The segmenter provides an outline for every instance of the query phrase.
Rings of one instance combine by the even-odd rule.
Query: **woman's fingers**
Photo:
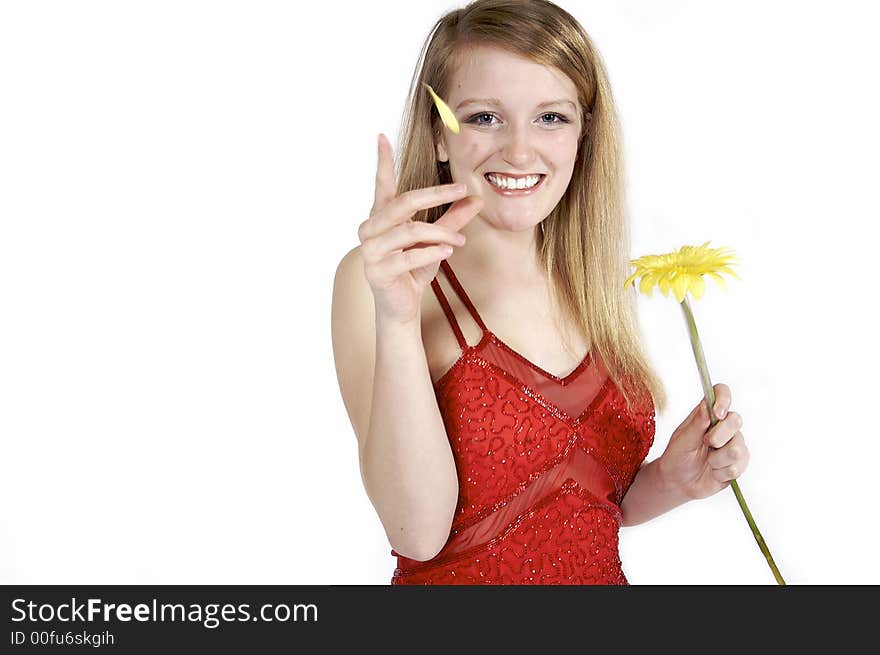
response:
[[[723,482],[737,478],[743,473],[749,462],[750,455],[743,436],[741,432],[736,432],[724,446],[708,454],[707,458],[709,465],[713,471],[713,476],[718,482]]]
[[[378,140],[378,151],[374,198],[374,202],[370,212],[371,216],[387,205],[394,197],[396,193],[396,182],[394,168],[392,147],[383,134],[380,134]]]
[[[741,416],[735,412],[728,412],[724,419],[716,423],[704,436],[704,442],[709,446],[717,449],[723,447],[743,425]]]
[[[712,386],[715,398],[715,403],[713,407],[713,415],[720,420],[724,418],[731,405],[731,391],[728,385],[723,383],[719,383]]]
[[[420,221],[409,221],[395,226],[375,239],[370,239],[363,244],[362,250],[365,261],[378,261],[393,251],[429,245],[444,244],[455,246],[463,245],[465,240],[464,236],[448,227],[434,223],[433,224]]]
[[[736,479],[742,474],[742,470],[736,464],[719,469],[712,469],[712,477],[717,481],[723,483]]]
[[[393,280],[406,272],[434,263],[451,255],[453,251],[452,246],[444,245],[438,245],[419,248],[414,248],[386,256],[374,265],[378,280]]]
[[[456,234],[476,216],[485,204],[480,196],[470,196],[456,200],[454,198],[457,194],[453,193],[453,200],[451,205],[444,214],[432,224],[421,221],[408,221],[416,224],[434,225],[447,228]],[[381,225],[375,216],[361,223],[358,232],[361,242],[366,244],[368,239],[381,235],[383,231],[377,227]],[[407,221],[401,221],[398,225],[406,225]],[[455,245],[463,245],[464,241],[460,243],[451,242]],[[432,187],[429,189],[441,189],[444,187]],[[465,235],[460,235],[463,240]]]
[[[457,231],[478,212],[482,205],[480,198],[468,199],[466,184],[449,184],[415,189],[398,195],[391,145],[382,133],[377,139],[377,165],[373,205],[368,218],[361,222],[357,230],[365,266],[365,274],[372,289],[377,310],[386,313],[396,320],[410,321],[417,316],[421,296],[426,286],[434,277],[442,259],[449,257],[456,246],[462,245],[466,239]],[[441,205],[451,205],[450,209],[432,223],[411,220],[417,212]]]
[[[466,188],[459,189],[454,185],[442,185],[416,189],[404,193],[397,196],[384,207],[373,214],[364,222],[359,230],[363,240],[384,232],[395,225],[411,219],[417,211],[459,200],[467,193]]]
[[[484,200],[479,196],[473,195],[454,202],[447,210],[435,223],[443,225],[457,232],[467,225],[479,212],[483,208]]]

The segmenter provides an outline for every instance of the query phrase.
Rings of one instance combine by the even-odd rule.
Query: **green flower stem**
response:
[[[705,358],[692,312],[686,294],[681,305],[688,328],[690,339],[701,380],[710,418],[710,428],[720,421],[714,414],[715,397]],[[734,492],[740,507],[745,516],[754,536],[774,575],[779,585],[786,585],[760,532],[749,510],[736,480],[730,480],[730,485]]]

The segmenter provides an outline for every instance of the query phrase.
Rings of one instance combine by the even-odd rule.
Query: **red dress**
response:
[[[618,532],[621,520],[620,503],[654,441],[654,403],[628,414],[623,397],[598,358],[590,351],[573,371],[561,379],[525,359],[488,330],[446,260],[441,261],[442,270],[484,334],[478,344],[469,347],[436,278],[430,283],[463,351],[458,361],[435,383],[435,392],[456,463],[459,485],[459,498],[449,537],[442,550],[429,561],[412,560],[391,549],[398,562],[390,584],[627,584],[618,551]]]

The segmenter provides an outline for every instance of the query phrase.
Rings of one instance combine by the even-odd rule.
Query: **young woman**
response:
[[[335,276],[332,314],[333,346],[341,392],[358,440],[362,480],[397,558],[392,584],[628,584],[618,553],[618,527],[642,523],[685,502],[717,493],[746,469],[748,453],[727,385],[715,385],[717,423],[712,429],[703,398],[672,435],[662,457],[644,462],[654,438],[655,408],[663,410],[665,394],[641,347],[635,314],[635,292],[622,284],[630,272],[628,230],[622,195],[620,148],[613,98],[602,60],[584,29],[565,11],[547,1],[479,0],[440,18],[422,54],[423,64],[413,80],[398,177],[389,142],[380,134],[374,205],[357,231],[361,244],[343,257]],[[443,123],[426,84],[452,109],[460,127],[457,133]]]

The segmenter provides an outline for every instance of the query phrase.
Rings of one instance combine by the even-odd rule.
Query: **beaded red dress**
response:
[[[621,520],[620,504],[653,443],[655,427],[653,402],[627,413],[624,399],[597,356],[590,351],[573,371],[560,379],[521,356],[488,330],[445,259],[440,267],[484,334],[478,344],[469,347],[436,277],[431,285],[463,352],[458,360],[435,384],[435,393],[455,459],[459,484],[459,498],[449,537],[441,552],[424,563],[390,551],[398,560],[390,584],[595,584],[628,585],[618,552],[618,532]]]

